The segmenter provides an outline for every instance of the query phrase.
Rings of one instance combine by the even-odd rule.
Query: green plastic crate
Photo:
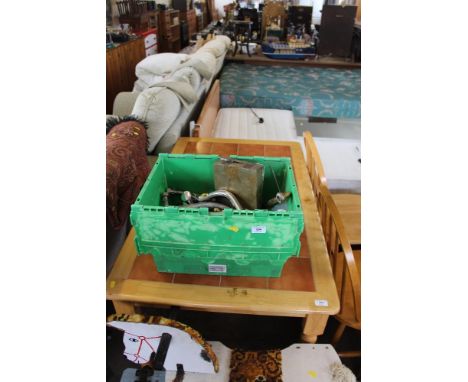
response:
[[[162,195],[168,187],[177,190],[199,193],[214,191],[214,163],[220,158],[216,155],[160,154],[158,159],[131,210],[130,219],[136,231],[135,243],[139,254],[152,254],[160,272],[238,276],[279,277],[284,264],[289,257],[300,255],[300,237],[304,226],[303,215],[292,168],[290,158],[251,157],[231,156],[236,159],[264,164],[264,181],[262,199],[265,202],[275,196],[278,190],[272,172],[273,170],[282,191],[288,191],[292,194],[288,201],[288,211],[248,210],[240,210],[226,209],[221,212],[209,212],[207,208],[194,209],[174,206],[164,207],[162,201]]]

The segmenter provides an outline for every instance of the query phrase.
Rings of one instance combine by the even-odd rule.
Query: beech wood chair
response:
[[[327,184],[325,174],[318,150],[312,135],[309,131],[303,133],[305,145],[306,155],[306,163],[309,175],[311,180],[314,196],[317,198],[320,191],[320,184]]]
[[[340,300],[340,311],[335,317],[339,322],[339,326],[333,336],[331,343],[335,346],[340,340],[346,327],[347,326],[361,331],[361,283],[360,279],[361,267],[361,251],[353,251],[347,236],[346,230],[337,207],[331,194],[325,184],[321,184],[318,196],[318,203],[319,207],[322,212],[321,219],[322,227],[329,255],[337,290]],[[345,353],[341,353],[341,356],[355,356],[361,354],[358,352],[349,352]]]
[[[337,194],[333,193],[332,196],[339,211],[351,245],[361,245],[361,195],[357,194]],[[313,191],[316,198],[319,192],[320,183],[328,187],[323,165],[316,145],[312,135],[309,131],[304,133],[304,138],[306,153],[306,159],[309,175],[311,179]]]

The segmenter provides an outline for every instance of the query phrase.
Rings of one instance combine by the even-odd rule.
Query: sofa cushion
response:
[[[185,54],[171,53],[158,53],[160,54],[151,55],[147,57],[141,61],[136,65],[135,73],[138,78],[140,74],[150,73],[158,75],[162,75],[170,72],[177,66],[188,59],[189,55]]]
[[[215,38],[215,40],[222,41],[225,45],[228,50],[231,45],[231,40],[228,36],[224,35],[216,35]]]
[[[190,84],[194,90],[197,90],[199,87],[202,79],[198,71],[191,67],[184,67],[177,69],[175,72],[171,74],[170,79],[172,81],[182,81],[186,82]]]
[[[132,114],[143,120],[147,123],[148,127],[147,133],[148,137],[148,152],[152,153],[161,138],[171,126],[181,111],[181,104],[179,98],[172,90],[161,87],[149,88],[140,93],[132,110]]]
[[[221,40],[213,39],[215,40],[211,40],[201,47],[197,52],[208,52],[212,53],[216,57],[218,57],[224,54],[228,48],[226,46],[225,42]]]
[[[185,54],[167,53],[161,53],[159,54],[151,55],[142,60],[136,65],[135,72],[137,79],[134,90],[141,91],[155,83],[162,81],[165,75],[169,74],[176,67],[187,60],[189,56]]]

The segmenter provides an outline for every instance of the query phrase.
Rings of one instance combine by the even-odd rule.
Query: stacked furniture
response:
[[[182,21],[186,21],[188,26],[188,32],[189,38],[190,40],[191,36],[197,32],[197,21],[196,14],[194,9],[190,9],[192,10],[180,11],[180,20]]]
[[[180,25],[179,10],[166,10],[164,11],[160,11],[158,19],[158,28],[160,37],[159,50],[161,52],[172,52],[176,53],[180,51],[181,47],[180,36]]]
[[[204,29],[204,21],[203,16],[202,14],[198,14],[197,16],[196,14],[196,28],[197,32],[198,32]]]
[[[125,0],[123,1],[117,1],[116,3],[119,13],[119,20],[120,24],[127,24],[131,27],[134,32],[143,32],[150,28],[157,27],[157,11],[153,10],[149,10],[148,4],[145,2],[140,2],[136,0]]]
[[[254,31],[258,32],[262,29],[260,29],[261,24],[258,11],[254,8],[240,8],[238,16],[238,20],[243,21],[251,21],[252,23],[252,31]]]
[[[264,40],[269,36],[274,36],[281,40],[284,38],[287,21],[287,14],[284,6],[282,2],[269,2],[264,6],[262,14],[261,38]]]
[[[288,9],[288,23],[289,25],[293,24],[295,26],[303,25],[305,29],[305,33],[311,34],[311,26],[312,22],[313,6],[290,6]]]
[[[355,19],[357,8],[356,6],[323,5],[319,34],[320,41],[318,51],[319,55],[330,55],[342,57],[347,57],[351,55],[351,47],[353,36]]]
[[[206,2],[202,2],[200,3],[201,9],[201,13],[203,17],[202,18],[203,24],[203,28],[202,29],[206,27],[209,23],[209,19],[207,6]]]
[[[230,39],[226,36],[216,36],[215,39],[209,41],[194,53],[190,55],[185,54],[165,53],[150,56],[138,63],[135,69],[137,77],[133,92],[121,92],[115,99],[112,115],[121,116],[133,114],[147,122],[149,126],[148,132],[149,142],[148,153],[170,152],[179,137],[189,135],[189,122],[202,106],[204,98],[222,67],[225,55],[231,43]]]

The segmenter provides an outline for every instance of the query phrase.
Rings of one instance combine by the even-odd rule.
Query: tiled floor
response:
[[[294,343],[300,343],[301,326],[302,322],[301,318],[285,317],[273,317],[212,313],[181,310],[140,308],[144,314],[162,315],[176,319],[198,330],[206,340],[220,341],[230,348],[241,348],[251,350],[284,348]],[[108,329],[107,336],[107,344],[108,382],[119,381],[119,373],[124,369],[133,365],[123,357],[123,347],[120,334]],[[346,329],[342,341],[336,351],[355,350],[360,350],[360,332],[352,329]],[[324,335],[319,337],[319,343],[329,343],[332,335],[337,326],[337,322],[332,317],[328,324]],[[351,359],[342,359],[343,363],[351,369],[359,380],[360,378],[360,357]],[[108,314],[112,313],[112,307],[108,303]]]

